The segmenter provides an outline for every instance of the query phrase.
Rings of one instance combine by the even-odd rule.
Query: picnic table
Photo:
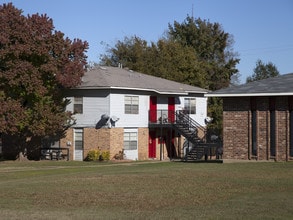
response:
[[[68,162],[69,158],[69,148],[41,148],[41,159],[48,160],[65,160],[65,158]]]

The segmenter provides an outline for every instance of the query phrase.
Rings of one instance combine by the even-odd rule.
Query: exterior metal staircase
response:
[[[186,139],[183,148],[181,158],[185,161],[192,161],[204,159],[207,160],[210,155],[211,159],[215,155],[217,160],[223,153],[219,153],[222,148],[221,142],[217,141],[211,140],[212,139],[208,133],[206,128],[198,123],[193,119],[184,111],[180,110],[176,111],[162,110],[156,110],[154,111],[150,111],[150,123],[152,126],[157,128],[168,127],[170,126]]]
[[[199,160],[203,158],[203,157],[206,153],[206,128],[202,126],[194,120],[187,114],[186,114],[182,111],[176,111],[175,114],[175,120],[173,124],[172,124],[175,129],[176,130],[183,136],[186,138],[188,146],[183,147],[186,149],[184,160],[188,161],[189,160]]]
[[[206,141],[206,128],[202,126],[194,120],[187,114],[186,114],[182,111],[176,111],[175,114],[175,123],[173,123],[173,126],[186,138],[192,143],[194,144],[203,143]]]

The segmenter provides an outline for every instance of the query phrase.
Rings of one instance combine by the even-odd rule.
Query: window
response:
[[[139,112],[139,97],[137,96],[125,96],[125,114],[138,114]]]
[[[82,114],[83,112],[83,98],[81,97],[74,97],[74,113]]]
[[[74,132],[74,142],[75,150],[82,150],[83,148],[83,129],[75,129]]]
[[[194,98],[185,98],[184,101],[184,109],[187,114],[196,114],[196,99]]]
[[[137,148],[137,132],[125,132],[124,135],[124,150],[136,150]]]

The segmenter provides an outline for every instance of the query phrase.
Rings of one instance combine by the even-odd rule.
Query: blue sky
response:
[[[293,72],[293,0],[102,0],[85,0],[81,1],[73,0],[0,0],[0,4],[11,2],[18,8],[24,11],[24,15],[37,13],[46,14],[53,19],[56,30],[60,30],[71,39],[78,38],[88,41],[90,46],[88,53],[88,61],[99,62],[100,54],[105,53],[105,44],[112,46],[119,40],[123,40],[125,36],[138,36],[145,40],[156,42],[164,33],[168,28],[168,23],[173,24],[174,21],[183,22],[187,15],[193,13],[194,17],[199,17],[214,22],[220,23],[225,31],[234,36],[234,51],[239,53],[241,61],[237,67],[241,75],[241,83],[245,82],[246,77],[252,74],[257,60],[260,59],[266,63],[270,61],[277,66],[278,70],[282,74]]]

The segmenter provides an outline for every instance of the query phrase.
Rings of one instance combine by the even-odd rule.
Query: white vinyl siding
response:
[[[116,128],[119,127],[127,128],[132,127],[148,127],[149,101],[149,95],[137,94],[133,90],[133,93],[124,93],[122,92],[110,93],[106,91],[88,91],[83,98],[83,114],[74,114],[73,116],[76,120],[76,124],[72,127],[95,127],[97,123],[101,120],[101,116],[104,114],[108,115],[111,117],[115,116],[120,119],[115,125]],[[189,115],[199,123],[204,126],[205,125],[204,120],[207,115],[207,98],[203,97],[196,97],[180,96],[176,102],[175,110],[184,110],[184,98],[192,98],[196,99],[196,114]],[[138,97],[139,101],[138,114],[125,114],[125,96]],[[168,110],[168,96],[157,96],[157,110]],[[73,112],[74,108],[74,96],[67,98],[71,100],[71,103],[67,106],[66,110]]]
[[[148,120],[149,100],[149,96],[145,95],[125,94],[112,93],[110,96],[110,105],[111,107],[110,116],[116,116],[120,120],[116,123],[115,127],[144,127],[148,127]],[[125,114],[125,96],[134,96],[139,97],[139,110],[138,114]]]
[[[99,96],[96,97],[95,98],[93,94],[88,95],[90,96],[83,97],[83,114],[74,114],[73,117],[76,121],[76,125],[73,126],[75,127],[95,127],[97,123],[101,120],[101,116],[104,114],[110,115],[110,98],[109,94],[104,92],[105,93],[101,92],[100,91]],[[71,103],[67,106],[66,110],[69,111],[74,112],[74,97],[69,97],[67,98],[71,100]]]

